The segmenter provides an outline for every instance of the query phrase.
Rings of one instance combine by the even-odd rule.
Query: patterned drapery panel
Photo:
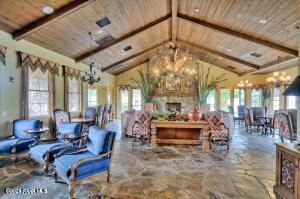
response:
[[[0,44],[0,61],[4,64],[6,64],[5,59],[6,47],[5,46],[1,46]]]
[[[70,67],[64,66],[65,70],[64,73],[64,77],[67,77],[71,79],[76,78],[74,79],[79,80],[81,75],[80,72],[80,70],[74,69]]]
[[[69,112],[79,112],[81,117],[82,108],[83,104],[83,97],[82,92],[83,94],[83,90],[82,82],[80,78],[80,70],[65,66],[63,66],[64,84],[64,91],[65,89],[64,100],[65,109]],[[75,83],[74,81],[73,79],[75,79]]]
[[[60,65],[44,59],[28,54],[27,53],[19,52],[19,54],[21,61],[22,68],[27,67],[29,67],[33,72],[38,68],[40,68],[42,72],[46,72],[48,69],[50,73],[55,75],[59,75],[59,69]]]

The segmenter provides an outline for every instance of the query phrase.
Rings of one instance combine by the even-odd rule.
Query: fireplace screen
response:
[[[173,112],[181,112],[181,103],[166,103],[166,107],[165,105],[166,109],[166,111]]]

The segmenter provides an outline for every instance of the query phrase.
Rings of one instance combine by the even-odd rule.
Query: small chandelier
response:
[[[271,86],[277,86],[284,85],[288,85],[291,79],[291,76],[287,76],[286,73],[287,72],[281,72],[281,76],[279,70],[280,59],[280,56],[278,56],[278,64],[277,71],[273,73],[273,76],[268,78],[267,79],[267,83]]]
[[[241,82],[237,84],[238,88],[242,89],[246,88],[250,88],[254,85],[248,81],[244,75],[244,79],[240,81]],[[246,71],[245,72],[246,74]]]
[[[101,79],[101,77],[95,78],[96,72],[93,68],[95,64],[94,60],[93,62],[93,57],[91,54],[90,59],[89,71],[85,71],[85,73],[81,76],[81,80],[84,82],[86,82],[91,86],[95,83],[99,82]],[[90,48],[92,48],[92,33],[90,32],[88,33],[90,37]]]

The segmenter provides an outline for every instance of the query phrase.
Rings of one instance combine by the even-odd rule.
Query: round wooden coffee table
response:
[[[84,132],[79,132],[77,133],[66,133],[58,135],[57,137],[60,139],[68,140],[69,142],[74,144],[75,141],[80,140],[79,147],[83,146],[82,145],[82,138],[87,136],[88,134]]]
[[[41,134],[50,130],[48,127],[40,127],[42,128],[37,128],[25,130],[22,132],[29,134],[30,134],[36,139],[34,140],[39,140],[40,138],[40,136]]]

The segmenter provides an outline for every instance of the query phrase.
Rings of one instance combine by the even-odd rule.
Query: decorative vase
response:
[[[188,115],[189,119],[193,121],[199,121],[201,119],[201,115],[198,111],[198,107],[195,105],[194,105],[192,110]]]

